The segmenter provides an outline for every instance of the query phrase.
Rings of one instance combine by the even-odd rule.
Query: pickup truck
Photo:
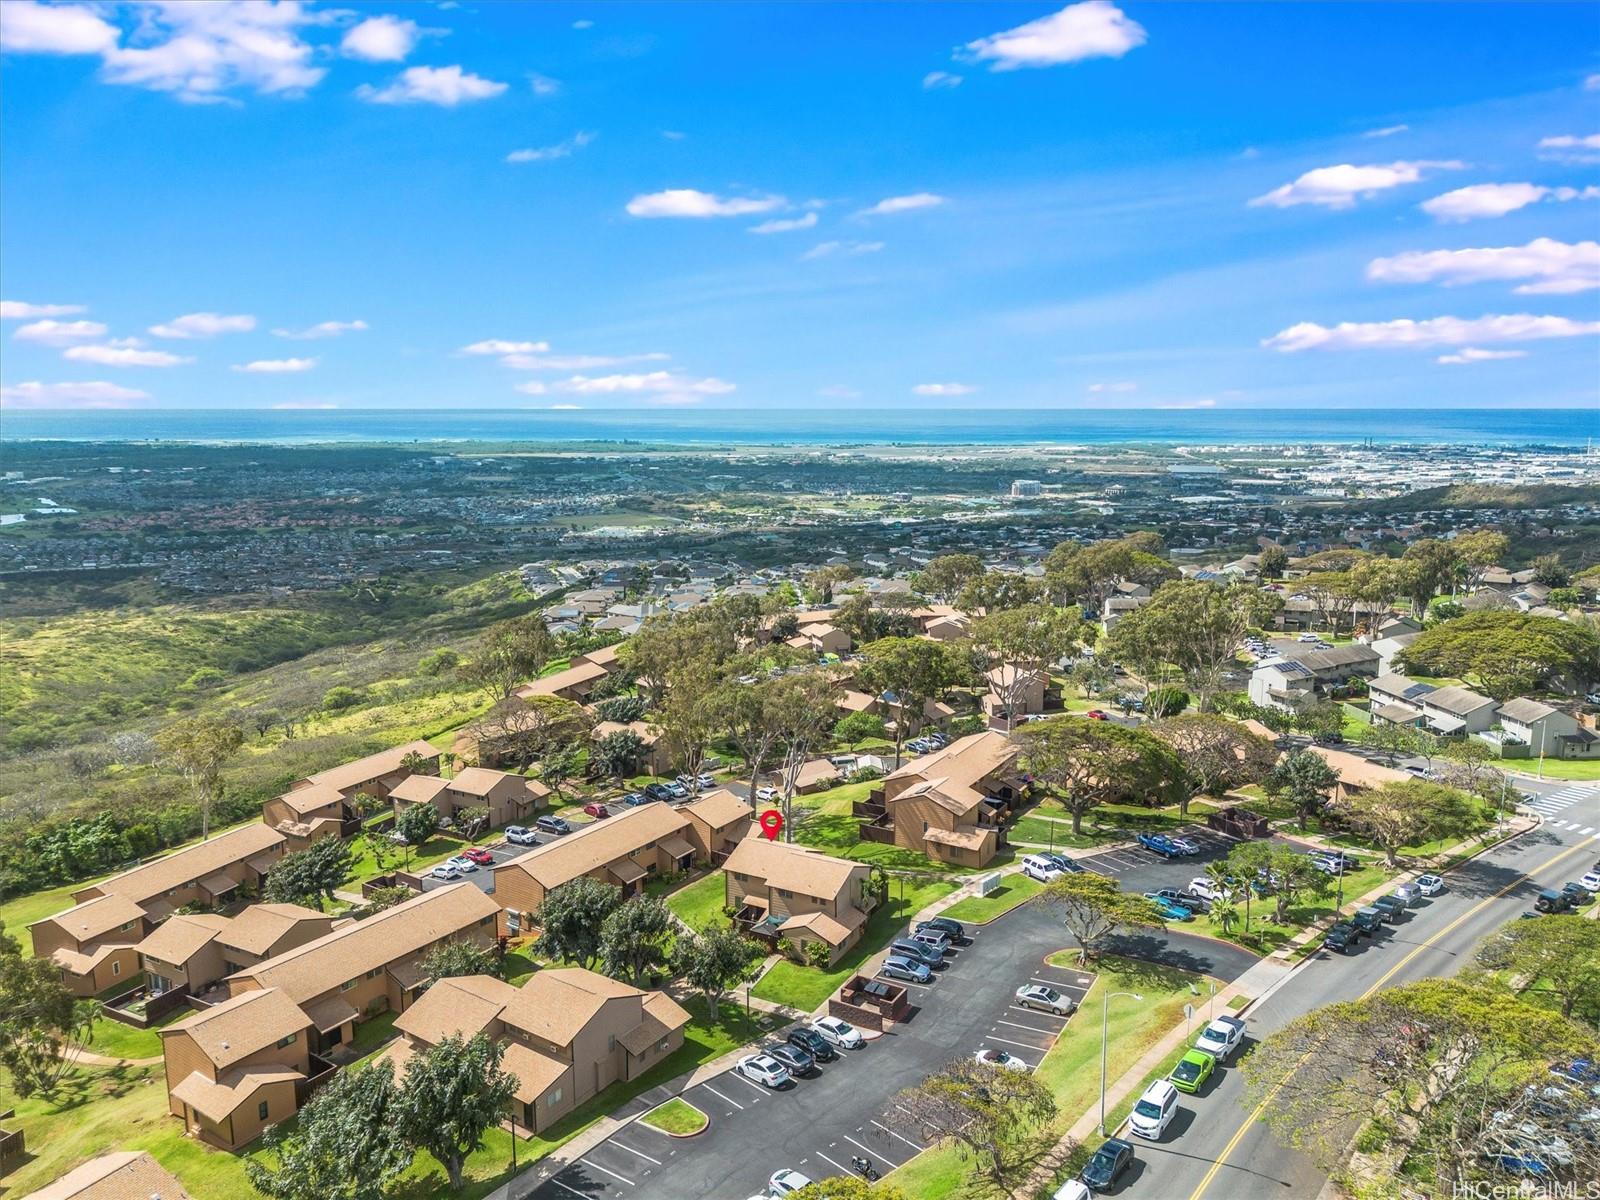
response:
[[[1329,929],[1324,938],[1324,947],[1345,954],[1352,953],[1361,935],[1361,931],[1354,925],[1348,922],[1339,922]]]
[[[1165,858],[1171,859],[1183,856],[1183,852],[1170,841],[1165,835],[1145,833],[1139,833],[1136,838],[1137,844]]]
[[[1570,911],[1574,906],[1574,900],[1570,894],[1549,889],[1543,889],[1533,905],[1539,913],[1554,914]]]
[[[1180,906],[1194,913],[1203,913],[1208,912],[1211,906],[1207,899],[1193,892],[1182,892],[1175,889],[1168,888],[1158,890],[1155,894],[1158,898],[1168,903]]]

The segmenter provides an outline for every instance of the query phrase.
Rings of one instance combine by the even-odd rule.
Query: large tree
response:
[[[914,588],[931,598],[953,602],[968,583],[982,575],[985,568],[982,560],[977,554],[957,553],[937,556],[928,562],[924,569],[912,575],[911,582]]]
[[[1363,836],[1385,852],[1387,865],[1397,867],[1399,851],[1405,846],[1416,845],[1449,835],[1466,833],[1474,826],[1479,816],[1476,802],[1468,794],[1451,787],[1419,780],[1404,780],[1386,784],[1378,788],[1358,791],[1330,806],[1329,811],[1339,823]]]
[[[962,1057],[896,1095],[894,1106],[933,1137],[951,1140],[976,1160],[979,1170],[995,1186],[1012,1195],[1019,1178],[1032,1166],[1026,1151],[1028,1136],[1056,1115],[1057,1108],[1053,1093],[1030,1073],[1016,1071]]]
[[[1080,966],[1099,956],[1108,938],[1119,929],[1164,929],[1165,924],[1159,909],[1142,895],[1121,890],[1117,880],[1092,872],[1080,872],[1066,875],[1046,886],[1044,895],[1078,945]]]
[[[354,865],[353,844],[335,836],[322,838],[305,850],[286,855],[276,862],[268,874],[263,891],[263,899],[269,902],[299,904],[322,910],[325,902],[333,902],[335,891],[351,876]]]
[[[601,954],[601,931],[606,918],[622,904],[622,889],[587,876],[582,876],[549,891],[534,917],[540,928],[538,950],[548,957],[576,962],[591,969]]]
[[[1416,673],[1461,678],[1490,697],[1504,701],[1529,690],[1550,677],[1566,677],[1582,683],[1600,676],[1600,637],[1580,623],[1517,611],[1471,612],[1428,628],[1400,653],[1405,668]]]
[[[1222,590],[1204,581],[1176,580],[1160,585],[1148,602],[1121,618],[1111,633],[1108,648],[1115,658],[1141,664],[1171,663],[1197,698],[1201,712],[1208,711],[1226,673],[1235,666],[1239,646],[1248,629],[1257,624],[1256,598],[1263,594],[1257,589],[1238,584]]]
[[[965,611],[992,614],[1035,605],[1043,598],[1045,588],[1040,581],[1013,571],[989,570],[967,583],[960,593],[958,604]]]
[[[625,978],[636,986],[642,986],[648,972],[666,964],[673,925],[671,913],[662,901],[646,896],[635,896],[626,901],[606,917],[600,928],[599,950],[604,972],[616,978]]]
[[[712,925],[700,931],[680,934],[675,941],[671,957],[672,970],[691,988],[700,992],[705,999],[708,1023],[720,1023],[722,997],[744,977],[755,951],[751,942],[729,925]]]
[[[499,975],[501,960],[496,951],[469,941],[457,941],[443,944],[430,951],[421,962],[428,978],[434,980],[479,975]]]
[[[1476,961],[1480,967],[1505,973],[1525,983],[1525,993],[1554,995],[1563,1017],[1579,1015],[1592,1022],[1600,1015],[1600,921],[1571,920],[1512,921],[1484,942],[1477,952]]]
[[[166,759],[183,777],[196,801],[200,813],[202,838],[208,838],[212,808],[223,793],[222,769],[244,743],[244,731],[231,721],[217,716],[201,715],[177,721],[157,734],[156,742]]]
[[[1071,814],[1073,834],[1080,834],[1083,815],[1101,804],[1122,801],[1156,807],[1181,800],[1184,792],[1182,762],[1170,745],[1150,733],[1104,721],[1091,721],[1075,716],[1059,716],[1026,725],[1016,736],[1021,748],[1020,765],[1039,784],[1053,791]]]
[[[969,639],[987,668],[986,679],[998,709],[1005,712],[1008,732],[1014,727],[1018,710],[1029,687],[1056,662],[1079,652],[1094,641],[1095,627],[1083,620],[1077,612],[1041,603],[987,613],[972,623]]]
[[[1469,590],[1476,589],[1486,572],[1504,559],[1510,547],[1510,539],[1503,533],[1489,528],[1458,534],[1452,543],[1460,560],[1460,570],[1464,583]]]
[[[505,700],[522,684],[536,677],[544,667],[558,652],[558,646],[541,617],[535,614],[512,619],[490,627],[480,636],[469,661],[462,669],[463,676],[494,700]]]
[[[1412,599],[1414,612],[1419,616],[1425,614],[1429,604],[1435,596],[1458,581],[1461,568],[1461,557],[1451,542],[1435,539],[1423,539],[1412,542],[1406,549],[1401,560],[1402,581],[1405,593]]]
[[[654,717],[674,763],[692,780],[697,780],[712,739],[723,732],[719,693],[720,681],[717,669],[708,662],[702,660],[687,668],[681,668],[672,672],[670,688]]]
[[[364,1067],[353,1067],[336,1073],[299,1111],[295,1120],[271,1127],[262,1142],[269,1154],[245,1158],[245,1170],[254,1189],[273,1200],[385,1200],[391,1185],[411,1162],[412,1152],[399,1135],[401,1097],[390,1062],[380,1060]]]
[[[867,644],[862,650],[866,660],[858,678],[877,694],[891,696],[896,709],[894,725],[895,761],[898,768],[907,735],[923,723],[925,702],[939,698],[950,688],[968,680],[971,674],[970,666],[959,650],[949,644],[919,637],[890,637]]]
[[[1347,571],[1325,571],[1309,574],[1297,583],[1298,591],[1315,606],[1321,626],[1336,635],[1348,624],[1355,605],[1360,597],[1358,586]]]
[[[72,1051],[84,1048],[100,1005],[94,1000],[76,1000],[62,983],[60,970],[51,960],[21,956],[19,944],[0,927],[0,1064],[9,1072],[15,1093],[25,1099],[36,1094],[54,1095],[70,1062]]]
[[[1339,775],[1323,756],[1310,749],[1297,749],[1284,756],[1263,779],[1263,787],[1268,797],[1285,797],[1295,809],[1301,832],[1306,831],[1309,818],[1319,815],[1339,782]]]
[[[1272,741],[1253,733],[1241,723],[1215,713],[1192,713],[1157,721],[1148,726],[1149,732],[1166,743],[1176,752],[1184,768],[1180,810],[1187,816],[1189,801],[1197,795],[1220,796],[1232,789],[1259,782],[1273,769],[1279,753]]]
[[[1176,579],[1180,572],[1161,556],[1166,548],[1158,534],[1142,531],[1124,537],[1085,544],[1066,542],[1057,545],[1045,558],[1046,586],[1051,598],[1060,603],[1074,602],[1082,604],[1086,616],[1097,618],[1103,610],[1106,599],[1119,582],[1142,584],[1153,589],[1166,580]]]
[[[502,1121],[519,1084],[517,1077],[502,1067],[506,1044],[482,1032],[466,1040],[456,1034],[414,1055],[407,1063],[398,1126],[406,1144],[427,1150],[445,1167],[453,1190],[463,1187],[463,1168],[467,1157],[482,1145],[484,1134]]]
[[[525,768],[557,748],[581,742],[594,726],[594,717],[583,706],[560,696],[533,695],[524,699],[513,696],[499,701],[485,714],[469,725],[469,733],[480,746],[480,759],[495,758],[514,768]]]

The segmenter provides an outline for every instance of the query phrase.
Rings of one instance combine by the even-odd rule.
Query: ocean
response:
[[[826,445],[1103,444],[1126,443],[1201,444],[1381,443],[1581,446],[1600,433],[1600,411],[1587,409],[1105,410],[1066,409],[866,410],[814,409],[805,411],[702,408],[690,410],[537,411],[533,410],[190,410],[0,411],[0,441],[161,441],[262,444],[630,441],[684,445]]]

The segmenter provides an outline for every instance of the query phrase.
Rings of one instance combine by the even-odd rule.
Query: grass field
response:
[[[726,887],[723,875],[720,871],[714,871],[704,878],[679,889],[667,896],[666,902],[670,910],[693,929],[701,929],[721,919],[726,896]]]
[[[911,885],[896,879],[891,885],[890,898],[873,913],[858,944],[831,971],[781,960],[754,986],[753,996],[808,1012],[820,1006],[868,958],[887,944],[913,914],[956,889],[954,881],[932,880]]]
[[[1546,779],[1581,781],[1591,781],[1600,780],[1600,759],[1581,761],[1558,760],[1546,758],[1541,769],[1536,759],[1524,760],[1504,760],[1497,765],[1521,775],[1535,778],[1542,777]]]
[[[1032,878],[1019,874],[1004,876],[1002,884],[988,895],[968,897],[959,901],[940,915],[966,922],[986,922],[1011,910],[1039,893],[1044,886]]]

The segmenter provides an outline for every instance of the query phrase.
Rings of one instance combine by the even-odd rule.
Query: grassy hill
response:
[[[1366,501],[1346,507],[1374,513],[1401,513],[1450,509],[1540,509],[1562,504],[1600,501],[1600,485],[1536,485],[1508,486],[1481,484],[1457,484],[1419,490],[1406,495],[1381,501]]]

